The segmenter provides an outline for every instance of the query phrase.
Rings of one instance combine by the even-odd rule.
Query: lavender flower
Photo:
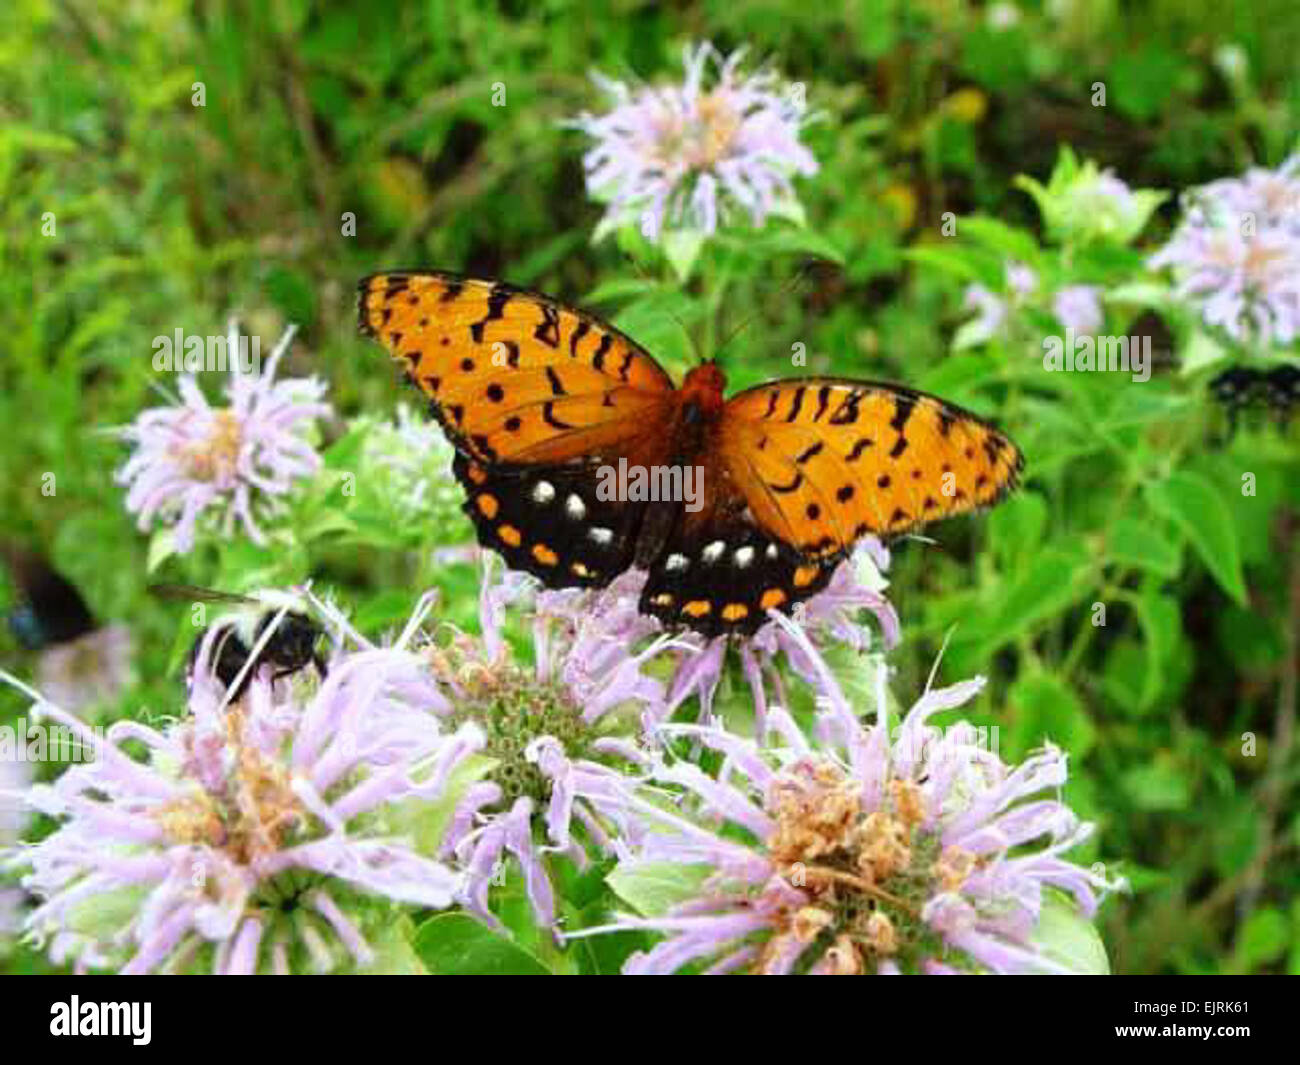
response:
[[[975,312],[975,317],[963,325],[954,341],[954,349],[960,350],[984,343],[1003,331],[1008,315],[1035,295],[1039,288],[1039,278],[1035,271],[1023,263],[1008,261],[1004,266],[1006,293],[1000,295],[979,284],[969,285],[964,294],[964,309]],[[1079,284],[1062,287],[1051,295],[1051,311],[1063,325],[1079,334],[1095,334],[1104,323],[1100,286]]]
[[[1240,229],[1243,222],[1250,218],[1257,226],[1278,227],[1300,234],[1300,153],[1291,157],[1275,170],[1253,167],[1239,177],[1220,179],[1192,191],[1186,197],[1187,221],[1194,225],[1212,227],[1219,224],[1235,225]]]
[[[7,760],[0,761],[0,851],[12,845],[22,832],[28,819],[28,812],[21,798],[30,781],[29,763]],[[0,946],[19,929],[22,893],[19,889],[0,882]]]
[[[199,520],[209,510],[222,517],[222,533],[229,536],[237,520],[255,544],[267,543],[256,517],[272,513],[298,480],[316,473],[322,462],[307,438],[315,420],[330,414],[323,383],[314,378],[274,382],[275,371],[295,332],[291,326],[277,343],[260,374],[243,373],[232,364],[225,406],[211,406],[190,374],[179,378],[180,405],[147,410],[120,434],[137,448],[116,476],[119,483],[129,486],[126,507],[137,514],[140,530],[147,531],[157,522],[174,527],[175,550],[186,553],[193,545]],[[230,323],[230,350],[239,346],[237,324]]]
[[[364,967],[374,961],[364,928],[386,920],[392,902],[447,908],[462,889],[463,878],[391,833],[390,826],[403,823],[407,802],[441,797],[449,775],[485,738],[470,723],[449,734],[426,708],[439,697],[422,660],[399,644],[336,656],[328,677],[310,698],[301,701],[259,669],[238,702],[227,705],[225,687],[212,673],[215,630],[201,645],[186,717],[161,731],[129,720],[113,725],[102,738],[64,710],[41,701],[39,707],[95,750],[95,761],[70,768],[51,785],[37,784],[25,792],[26,805],[62,822],[57,830],[37,844],[6,853],[4,866],[23,871],[22,884],[42,901],[24,922],[29,939],[48,948],[53,960],[86,968],[120,967],[124,973],[212,970],[217,973],[328,971],[348,962]],[[142,744],[149,756],[139,761],[123,748],[127,740]]]
[[[1266,227],[1249,236],[1230,226],[1211,228],[1191,225],[1180,228],[1163,248],[1147,261],[1152,268],[1173,267],[1176,282],[1175,295],[1197,309],[1207,325],[1220,328],[1239,343],[1290,344],[1300,333],[1300,238],[1281,227]]]
[[[133,639],[129,628],[120,624],[111,624],[93,630],[74,640],[50,646],[41,651],[37,661],[35,678],[37,686],[49,701],[73,713],[81,714],[92,706],[110,704],[116,701],[132,682]]]
[[[548,855],[562,853],[583,867],[590,852],[628,854],[627,837],[637,826],[624,815],[621,797],[628,786],[627,769],[645,765],[648,759],[632,737],[646,723],[659,723],[665,710],[663,685],[642,670],[667,644],[666,638],[655,639],[637,653],[629,649],[653,634],[657,623],[640,615],[619,582],[598,596],[572,591],[539,593],[534,606],[533,642],[536,656],[530,669],[515,662],[502,628],[507,604],[523,598],[531,584],[524,575],[507,572],[501,580],[485,578],[481,600],[481,639],[462,636],[444,651],[431,651],[443,695],[434,710],[454,727],[478,726],[487,737],[482,752],[496,763],[486,777],[465,790],[443,842],[443,857],[457,857],[471,877],[464,904],[491,924],[497,923],[489,908],[491,886],[500,883],[505,861],[512,860],[522,871],[529,900],[539,925],[555,927],[556,911]]]
[[[1099,332],[1104,324],[1104,313],[1101,302],[1101,287],[1092,285],[1081,284],[1063,287],[1053,295],[1052,308],[1054,314],[1063,326],[1074,331],[1078,335],[1093,335]]]
[[[1151,269],[1172,268],[1176,296],[1191,305],[1208,325],[1221,329],[1236,342],[1263,346],[1291,344],[1300,334],[1300,174],[1300,156],[1294,157],[1276,171],[1254,168],[1239,178],[1222,179],[1190,192],[1185,198],[1185,216],[1167,244],[1147,260]]]
[[[573,124],[597,141],[584,157],[589,193],[608,206],[598,234],[636,219],[648,240],[657,241],[665,230],[689,230],[711,235],[730,214],[745,213],[759,227],[768,215],[794,202],[791,176],[815,174],[818,164],[798,138],[807,113],[800,94],[783,89],[773,71],[744,75],[739,72],[742,50],[724,57],[708,42],[684,51],[685,80],[680,86],[638,87],[596,76],[597,83],[613,100],[613,109],[598,117],[583,113]]]
[[[669,973],[693,965],[710,972],[845,974],[1038,973],[1066,971],[1068,967],[1033,937],[1054,888],[1071,896],[1080,913],[1092,915],[1100,892],[1115,886],[1062,856],[1092,832],[1050,793],[1066,783],[1066,757],[1050,747],[1016,767],[1006,766],[967,723],[942,731],[927,723],[936,713],[962,705],[983,687],[983,678],[924,693],[890,738],[881,666],[877,723],[866,727],[834,693],[824,700],[810,741],[783,708],[769,709],[766,745],[712,727],[678,726],[674,729],[724,756],[715,780],[690,763],[660,764],[652,779],[683,794],[683,809],[650,795],[629,800],[647,823],[640,850],[627,873],[652,866],[661,885],[679,869],[683,901],[661,913],[622,917],[611,925],[576,934],[643,928],[668,937],[647,952],[631,956],[625,973]]]
[[[1034,293],[1038,287],[1038,276],[1031,267],[1016,261],[1008,261],[1004,266],[1006,294],[1001,295],[978,283],[968,286],[964,294],[963,306],[965,310],[977,312],[975,318],[963,325],[954,341],[954,349],[959,350],[985,343],[1001,332],[1012,307]]]

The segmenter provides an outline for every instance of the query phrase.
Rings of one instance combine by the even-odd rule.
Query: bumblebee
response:
[[[212,669],[230,692],[230,702],[237,701],[244,693],[254,673],[263,664],[274,667],[273,680],[291,676],[312,665],[323,680],[327,673],[325,661],[316,649],[324,630],[305,613],[295,608],[301,605],[298,598],[280,593],[262,593],[257,596],[246,596],[193,586],[168,584],[150,586],[151,593],[160,598],[218,604],[231,608],[199,633],[189,653],[187,677],[191,676],[201,646],[208,632],[218,630],[212,657]],[[253,652],[274,623],[274,628],[257,654],[257,660],[249,665]],[[230,691],[238,680],[238,688]]]

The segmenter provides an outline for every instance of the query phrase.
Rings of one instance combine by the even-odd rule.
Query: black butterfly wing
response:
[[[825,588],[841,559],[836,555],[812,561],[758,527],[742,500],[737,497],[707,506],[695,515],[684,511],[648,571],[648,577],[640,601],[641,612],[655,616],[669,627],[687,627],[709,638],[725,634],[750,635],[770,619],[769,610],[789,613],[795,605]]]
[[[484,464],[457,452],[452,469],[468,495],[463,508],[473,522],[480,544],[497,552],[511,568],[526,571],[551,588],[605,586],[631,565],[647,504],[617,500],[610,480],[609,467],[588,463],[532,465],[502,463]]]

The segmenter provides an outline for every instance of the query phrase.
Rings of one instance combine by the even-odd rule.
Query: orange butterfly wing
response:
[[[670,378],[646,352],[608,324],[548,298],[501,282],[475,280],[440,272],[388,272],[363,279],[359,286],[359,324],[362,332],[380,341],[430,400],[430,410],[457,449],[453,470],[467,492],[466,510],[482,543],[500,553],[511,567],[532,573],[551,587],[602,586],[631,565],[646,504],[599,498],[598,469],[625,456],[632,463],[660,464],[670,443],[662,430],[676,395]]]
[[[951,516],[994,504],[1015,487],[1023,465],[1021,450],[992,424],[939,398],[889,384],[831,378],[808,378],[761,385],[736,395],[725,405],[719,443],[722,461],[759,525],[812,560],[841,555],[866,533],[895,536]]]
[[[430,398],[432,411],[461,452],[486,462],[559,462],[601,454],[616,457],[634,450],[638,436],[647,437],[665,400],[671,398],[673,382],[651,356],[611,325],[545,297],[504,283],[470,279],[439,272],[389,272],[368,277],[360,283],[359,318],[360,330],[381,342],[395,358],[404,360],[409,377]]]
[[[684,513],[658,559],[651,565],[640,608],[668,623],[685,624],[708,635],[754,632],[775,609],[786,612],[823,589],[851,546],[866,534],[896,535],[949,516],[993,504],[1014,487],[1024,461],[1018,448],[987,421],[934,397],[892,385],[832,378],[779,381],[742,392],[726,403],[705,462],[706,503],[698,513]]]

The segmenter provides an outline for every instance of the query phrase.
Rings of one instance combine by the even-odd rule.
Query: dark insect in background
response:
[[[0,555],[7,565],[17,592],[17,602],[6,618],[8,626],[18,643],[26,650],[39,651],[55,645],[71,642],[97,629],[99,625],[76,587],[54,569],[44,557],[22,548],[6,545],[0,547]]]

